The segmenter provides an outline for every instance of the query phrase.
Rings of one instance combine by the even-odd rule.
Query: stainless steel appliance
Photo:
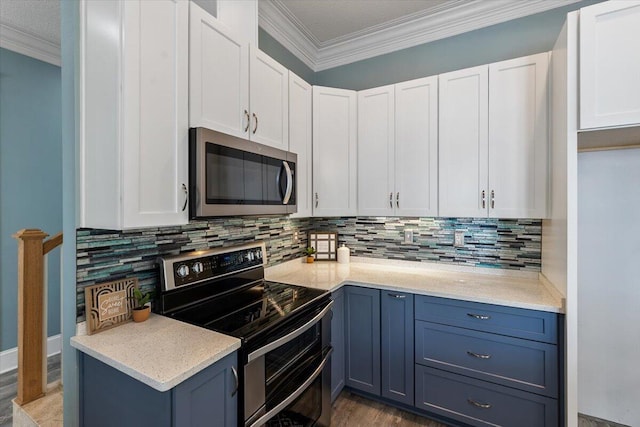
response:
[[[331,302],[329,292],[263,280],[266,250],[263,242],[233,247],[189,253],[160,259],[162,283],[156,309],[161,314],[239,338],[243,341],[239,354],[239,366],[244,367],[238,372],[239,394],[239,425],[245,427],[292,425],[290,426],[329,426],[331,415],[330,390],[330,336]]]
[[[296,167],[297,155],[292,153],[204,128],[191,128],[190,133],[189,165],[190,183],[190,217],[195,218],[235,215],[288,214],[297,212],[296,195]]]

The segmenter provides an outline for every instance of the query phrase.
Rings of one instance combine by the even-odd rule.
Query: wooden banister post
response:
[[[12,236],[18,240],[18,360],[17,395],[16,402],[22,405],[37,399],[45,394],[44,375],[45,352],[44,311],[45,306],[44,295],[44,262],[43,241],[47,234],[37,229],[22,229]]]

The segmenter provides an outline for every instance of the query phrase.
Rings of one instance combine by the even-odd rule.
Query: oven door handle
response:
[[[309,321],[299,328],[285,335],[254,351],[248,355],[248,362],[252,361],[288,342],[302,334],[315,325],[320,319],[326,315],[333,305],[333,301],[330,301],[325,308]]]
[[[321,374],[333,351],[331,347],[320,364],[309,378],[297,389],[289,396],[249,426],[252,427],[256,427],[264,425],[271,418],[285,408],[301,395],[317,377]]]

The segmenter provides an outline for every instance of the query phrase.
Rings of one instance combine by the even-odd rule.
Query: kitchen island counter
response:
[[[527,272],[486,268],[452,266],[439,264],[352,257],[350,264],[339,264],[335,262],[319,261],[309,264],[298,259],[267,268],[265,274],[267,280],[334,291],[346,284],[425,295],[558,313],[564,313],[564,300],[556,289],[536,272]]]

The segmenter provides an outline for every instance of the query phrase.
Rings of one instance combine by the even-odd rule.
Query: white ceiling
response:
[[[314,71],[327,69],[451,36],[528,15],[574,3],[580,0],[259,0],[259,25]],[[60,0],[0,0],[0,46],[59,65],[60,61]]]

